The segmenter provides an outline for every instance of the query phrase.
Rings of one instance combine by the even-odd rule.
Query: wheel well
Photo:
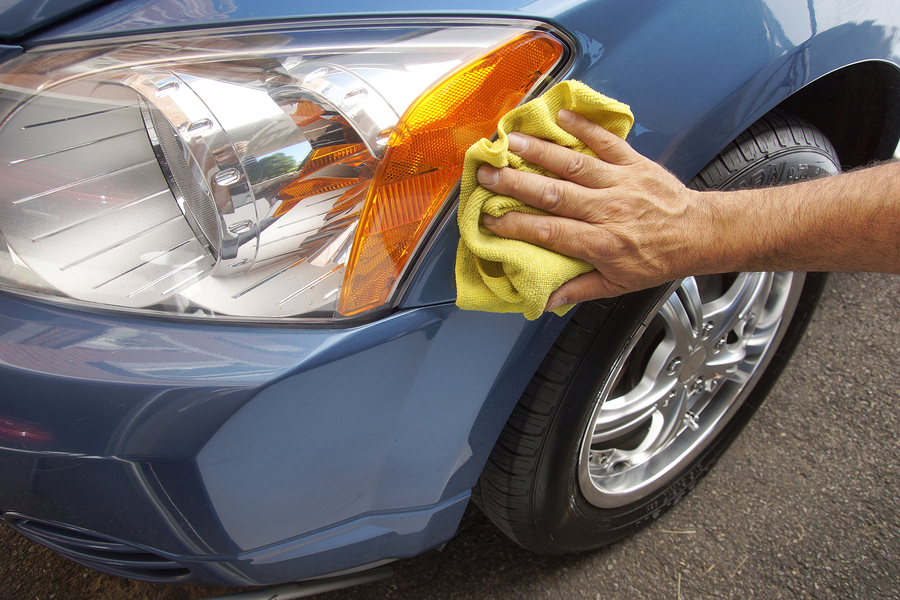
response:
[[[895,65],[887,62],[874,61],[858,63],[839,69],[810,83],[783,101],[779,107],[814,124],[823,131],[835,146],[844,170],[892,158],[900,138],[900,72]]]

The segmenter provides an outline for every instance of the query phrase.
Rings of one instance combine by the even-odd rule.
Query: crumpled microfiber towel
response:
[[[515,131],[548,140],[595,157],[595,153],[582,142],[557,125],[557,114],[562,108],[579,113],[624,139],[633,124],[634,118],[628,106],[605,96],[576,81],[566,81],[556,85],[541,96],[507,113],[498,123],[498,138],[493,142],[483,139],[471,146],[466,153],[457,215],[461,237],[456,260],[457,306],[463,309],[493,312],[521,312],[531,321],[541,316],[551,293],[568,280],[594,269],[589,263],[520,241],[499,237],[485,228],[480,220],[483,213],[499,217],[511,211],[535,214],[548,214],[510,197],[493,193],[478,185],[475,173],[480,165],[487,163],[496,167],[506,167],[553,176],[545,170],[525,161],[508,150],[508,133]],[[562,317],[573,305],[565,305],[553,311]]]

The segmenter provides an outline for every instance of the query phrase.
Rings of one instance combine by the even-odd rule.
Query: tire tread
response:
[[[753,124],[731,143],[688,184],[690,188],[703,191],[725,188],[758,160],[777,157],[780,153],[788,153],[802,147],[808,150],[816,151],[829,158],[837,156],[834,147],[820,131],[801,119],[783,111],[775,110]]]
[[[558,553],[558,551],[545,545],[532,525],[529,497],[531,493],[532,477],[537,467],[542,440],[555,415],[556,401],[569,374],[576,368],[580,350],[588,342],[593,331],[602,326],[617,301],[583,305],[571,319],[550,350],[514,409],[488,460],[473,497],[481,509],[502,532],[521,546],[544,553]]]

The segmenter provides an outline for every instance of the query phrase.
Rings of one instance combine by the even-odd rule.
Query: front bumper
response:
[[[0,295],[0,416],[52,434],[38,448],[6,443],[0,449],[0,511],[21,530],[52,547],[52,539],[26,531],[25,522],[123,545],[171,562],[174,570],[150,572],[142,564],[132,568],[117,555],[104,563],[69,551],[68,556],[99,569],[134,578],[234,585],[268,584],[322,575],[420,553],[447,541],[453,534],[482,467],[508,415],[565,319],[549,318],[527,323],[521,316],[463,312],[448,304],[402,311],[378,322],[346,330],[321,330],[200,325],[76,312]]]

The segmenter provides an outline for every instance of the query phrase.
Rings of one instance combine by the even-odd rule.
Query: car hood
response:
[[[32,0],[0,0],[0,42],[14,42],[25,35],[45,26],[49,25],[62,18],[94,6],[106,3],[110,0],[48,0],[44,2],[36,2]]]

